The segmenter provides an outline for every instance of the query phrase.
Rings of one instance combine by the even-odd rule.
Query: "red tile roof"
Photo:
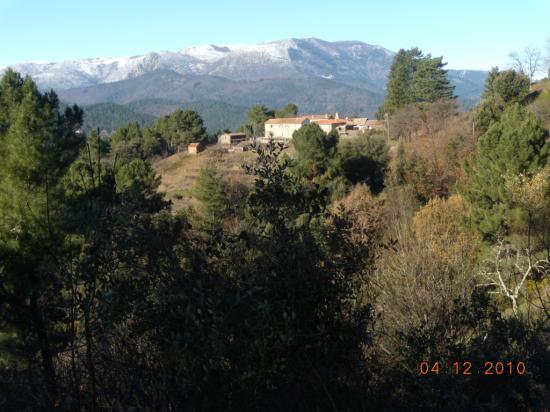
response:
[[[280,118],[268,119],[265,124],[301,124],[306,120],[308,120],[304,117],[298,117],[294,118]]]
[[[344,119],[322,119],[318,120],[313,120],[313,122],[322,125],[330,125],[335,124],[337,125],[346,124],[346,120]]]

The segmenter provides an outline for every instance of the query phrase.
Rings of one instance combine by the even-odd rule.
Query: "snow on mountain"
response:
[[[276,41],[250,45],[215,45],[195,46],[183,49],[180,53],[211,63],[232,56],[260,56],[267,60],[276,61],[283,61],[290,63],[288,52],[289,48],[296,48],[296,44],[293,39],[288,40]]]
[[[194,67],[201,67],[201,62],[191,57],[180,53],[167,52],[153,53],[138,56],[117,58],[94,58],[78,60],[70,60],[59,62],[49,62],[45,63],[37,62],[23,63],[10,66],[15,70],[24,74],[32,76],[39,86],[43,88],[53,88],[63,90],[78,87],[85,87],[98,84],[115,82],[139,76],[158,69],[169,69],[181,73],[192,72]]]
[[[155,79],[170,77],[166,72],[188,77],[187,81],[178,78],[175,82],[194,81],[191,76],[203,76],[201,83],[218,84],[220,78],[240,82],[241,86],[248,82],[271,80],[272,87],[282,87],[286,84],[297,84],[296,81],[319,85],[315,80],[337,83],[342,86],[358,88],[377,96],[383,96],[394,52],[379,46],[356,41],[345,41],[329,42],[314,38],[304,39],[291,39],[247,45],[207,45],[188,47],[177,52],[163,51],[137,56],[117,58],[97,58],[56,62],[35,62],[12,65],[13,70],[32,76],[41,89],[53,88],[59,91],[82,89],[95,86],[105,86],[151,74],[164,71],[165,75]],[[461,71],[448,70],[448,77],[456,87],[455,92],[467,105],[475,104],[482,90],[486,72],[465,70]],[[222,95],[220,99],[230,99],[230,95]],[[174,84],[165,90],[165,95],[169,93]],[[280,91],[275,89],[271,91],[278,95]],[[215,93],[215,87],[210,93]]]
[[[32,76],[41,88],[55,88],[61,90],[113,82],[133,78],[160,69],[172,70],[180,74],[215,75],[235,80],[244,79],[277,78],[295,75],[306,75],[320,77],[332,76],[334,80],[366,82],[375,88],[381,89],[394,53],[379,46],[373,46],[360,42],[328,42],[317,39],[290,39],[250,45],[209,45],[189,47],[177,52],[154,52],[139,56],[116,58],[96,58],[55,62],[34,62],[17,64],[10,66],[15,70]]]

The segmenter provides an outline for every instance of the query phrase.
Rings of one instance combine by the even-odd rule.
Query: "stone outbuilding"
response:
[[[240,143],[246,141],[246,134],[244,133],[224,133],[219,136],[218,141],[219,144],[230,145],[235,145]]]
[[[193,142],[195,143],[190,143],[188,146],[188,152],[191,154],[196,154],[204,150],[204,146],[201,143],[197,142]]]

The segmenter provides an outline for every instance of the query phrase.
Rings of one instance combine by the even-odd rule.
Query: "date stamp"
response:
[[[450,362],[438,361],[423,361],[419,363],[418,371],[420,376],[433,376],[442,374],[446,375],[465,376],[475,375],[486,376],[522,376],[526,374],[526,366],[524,361],[487,361],[477,364],[471,361],[454,361]]]

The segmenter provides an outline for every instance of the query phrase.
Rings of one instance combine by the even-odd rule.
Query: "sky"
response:
[[[152,1],[128,0],[0,0],[0,67],[25,61],[54,61],[94,57],[116,57],[136,55],[163,50],[177,51],[187,46],[207,44],[244,44],[291,38],[315,37],[330,41],[357,40],[382,46],[393,51],[416,46],[426,53],[443,57],[453,69],[489,69],[494,66],[505,67],[510,64],[509,53],[529,46],[545,48],[550,37],[550,0],[378,0],[338,1],[282,0],[272,1],[250,0],[219,1],[207,0],[156,0]]]

